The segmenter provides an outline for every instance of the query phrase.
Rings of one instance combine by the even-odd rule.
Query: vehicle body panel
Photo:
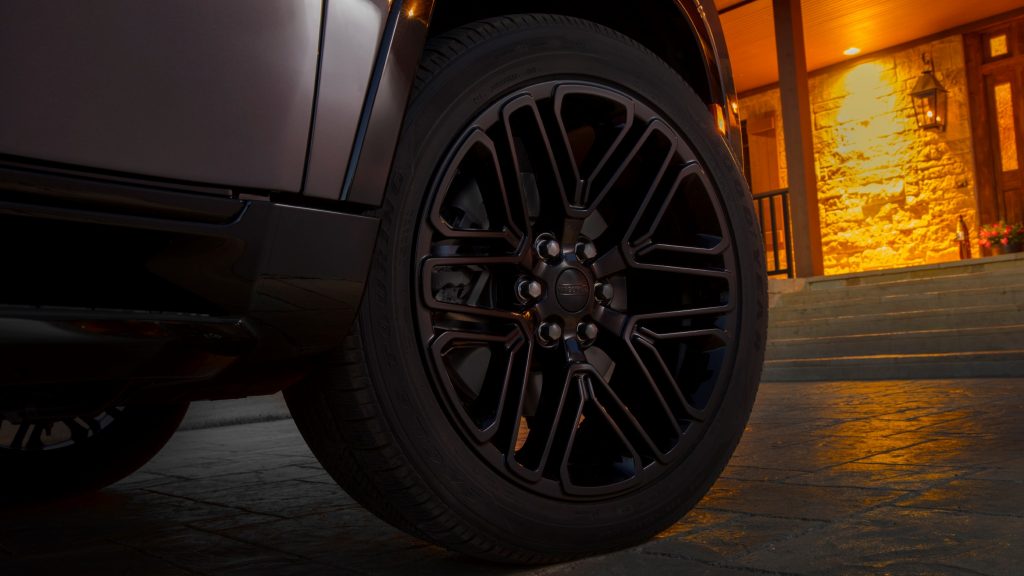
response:
[[[362,296],[378,225],[375,218],[261,200],[223,198],[150,188],[130,183],[54,173],[0,163],[0,243],[19,248],[8,253],[0,293],[0,404],[0,413],[12,409],[10,387],[77,384],[83,390],[95,385],[123,384],[139,388],[178,382],[209,381],[194,397],[243,396],[253,392],[273,369],[336,347],[348,332]],[[239,369],[243,376],[224,380]]]
[[[552,2],[515,1],[464,4],[459,0],[422,0],[415,2],[395,1],[392,8],[399,12],[393,35],[385,34],[384,52],[377,62],[380,86],[373,93],[374,98],[364,111],[364,120],[369,122],[368,130],[359,136],[340,198],[353,203],[375,206],[382,203],[395,146],[399,135],[406,103],[428,33],[438,33],[431,26],[433,13],[443,8],[453,6],[468,10],[481,17],[520,12],[548,12],[590,19],[615,27],[609,14],[621,10],[576,0],[564,0]],[[727,123],[727,141],[737,158],[741,152],[738,116],[731,110],[736,97],[727,50],[716,10],[711,2],[703,0],[644,0],[629,10],[642,10],[644,5],[665,2],[672,4],[670,10],[677,10],[689,26],[689,30],[676,32],[694,37],[701,51],[701,79],[706,81],[709,94],[705,98],[709,107],[714,104],[721,106]]]
[[[368,91],[389,12],[389,2],[385,0],[328,0],[325,4],[324,37],[308,167],[302,192],[307,196],[336,200],[342,196],[343,185],[361,119],[365,115],[372,100],[367,101]],[[401,8],[402,0],[396,0],[392,9],[396,15]]]
[[[0,70],[4,71],[4,88],[0,93],[0,152],[13,156],[144,176],[269,190],[298,191],[302,184],[313,109],[323,5],[322,0],[213,0],[204,2],[179,0],[130,1],[19,0],[0,4]],[[363,48],[335,61],[333,74],[343,74],[353,87],[338,105],[359,112],[364,92],[358,85],[369,77],[379,33],[371,18],[346,31],[349,43]],[[341,0],[336,4],[356,15],[361,7],[381,4],[364,0]]]
[[[0,98],[0,239],[20,249],[7,262],[0,297],[0,413],[45,404],[13,390],[37,389],[48,398],[85,398],[90,385],[162,390],[154,398],[192,399],[270,393],[288,384],[276,368],[308,365],[308,359],[342,342],[356,317],[379,223],[361,213],[382,203],[403,116],[428,35],[445,31],[429,27],[438,6],[486,12],[500,3],[462,3],[455,0],[283,0],[133,1],[16,0],[0,4],[0,69],[5,72]],[[733,86],[713,7],[704,10],[699,0],[642,0],[684,15],[703,53],[698,66],[706,103],[729,107]],[[618,8],[568,0],[553,2],[502,2],[499,9],[549,11],[608,23]],[[57,385],[77,387],[74,396],[52,391]]]

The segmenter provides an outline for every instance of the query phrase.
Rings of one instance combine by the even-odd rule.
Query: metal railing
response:
[[[785,276],[791,279],[794,274],[792,236],[790,225],[790,205],[788,188],[768,192],[753,194],[755,209],[760,225],[763,241],[765,247],[767,271],[769,276]]]

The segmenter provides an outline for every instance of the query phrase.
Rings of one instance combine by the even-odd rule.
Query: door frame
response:
[[[1001,175],[996,169],[998,151],[995,147],[996,137],[986,78],[993,74],[1009,74],[1016,79],[1015,83],[1017,90],[1024,90],[1024,16],[1018,16],[964,32],[964,43],[972,138],[974,150],[976,181],[976,191],[979,225],[991,223],[1006,217],[1004,204],[997,183]],[[988,39],[1006,32],[1011,56],[995,59],[987,57]],[[1018,170],[1024,170],[1024,104],[1015,106],[1014,120],[1018,136]]]

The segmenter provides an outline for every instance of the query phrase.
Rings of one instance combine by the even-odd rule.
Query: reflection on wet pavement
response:
[[[796,383],[763,385],[745,437],[721,479],[694,511],[651,543],[623,552],[552,567],[525,569],[482,565],[429,546],[378,521],[341,492],[312,458],[290,420],[180,432],[160,456],[135,475],[96,496],[73,501],[0,511],[0,575],[31,574],[71,569],[77,574],[546,574],[1021,574],[1024,552],[1024,380],[982,380]]]

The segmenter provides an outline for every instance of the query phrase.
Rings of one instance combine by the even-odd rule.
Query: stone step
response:
[[[809,290],[839,289],[904,280],[933,279],[954,275],[996,272],[1010,272],[1019,271],[1024,265],[1024,252],[999,256],[890,270],[885,270],[812,278],[804,280]]]
[[[896,354],[787,360],[766,360],[762,378],[763,382],[784,381],[834,381],[857,380],[924,379],[992,377],[1024,377],[1024,349],[1002,351],[964,352],[937,354]]]
[[[840,336],[782,339],[768,339],[767,358],[774,360],[883,355],[888,354],[926,354],[1015,350],[1024,349],[1024,324],[1006,326],[988,327],[973,327],[950,329],[871,333]]]
[[[772,282],[768,348],[764,374],[764,381],[859,380],[914,378],[994,377],[1024,376],[1024,253],[1005,256],[895,270]]]
[[[769,340],[780,339],[842,336],[882,332],[893,332],[921,330],[953,329],[970,326],[997,326],[1024,324],[1024,304],[1006,304],[949,308],[945,309],[904,310],[875,314],[853,314],[816,319],[809,321],[805,318],[786,320],[779,320],[771,313],[769,328]]]
[[[962,289],[966,287],[979,288],[995,288],[1003,286],[1015,286],[1024,285],[1024,266],[1020,269],[1003,272],[988,272],[972,274],[966,273],[931,279],[920,279],[900,280],[855,286],[843,289],[834,288],[824,289],[813,288],[784,295],[780,299],[780,303],[787,305],[812,304],[822,302],[833,302],[840,292],[844,298],[863,298],[902,294],[911,294],[924,291],[937,292]]]
[[[876,314],[915,310],[940,310],[952,308],[971,307],[988,304],[1015,305],[1024,304],[1024,284],[976,287],[937,291],[929,289],[909,294],[874,295],[861,297],[846,297],[842,292],[838,292],[833,300],[808,303],[791,302],[789,298],[783,298],[771,309],[771,316],[777,321],[801,320],[808,321],[821,318],[830,318],[860,314]]]

